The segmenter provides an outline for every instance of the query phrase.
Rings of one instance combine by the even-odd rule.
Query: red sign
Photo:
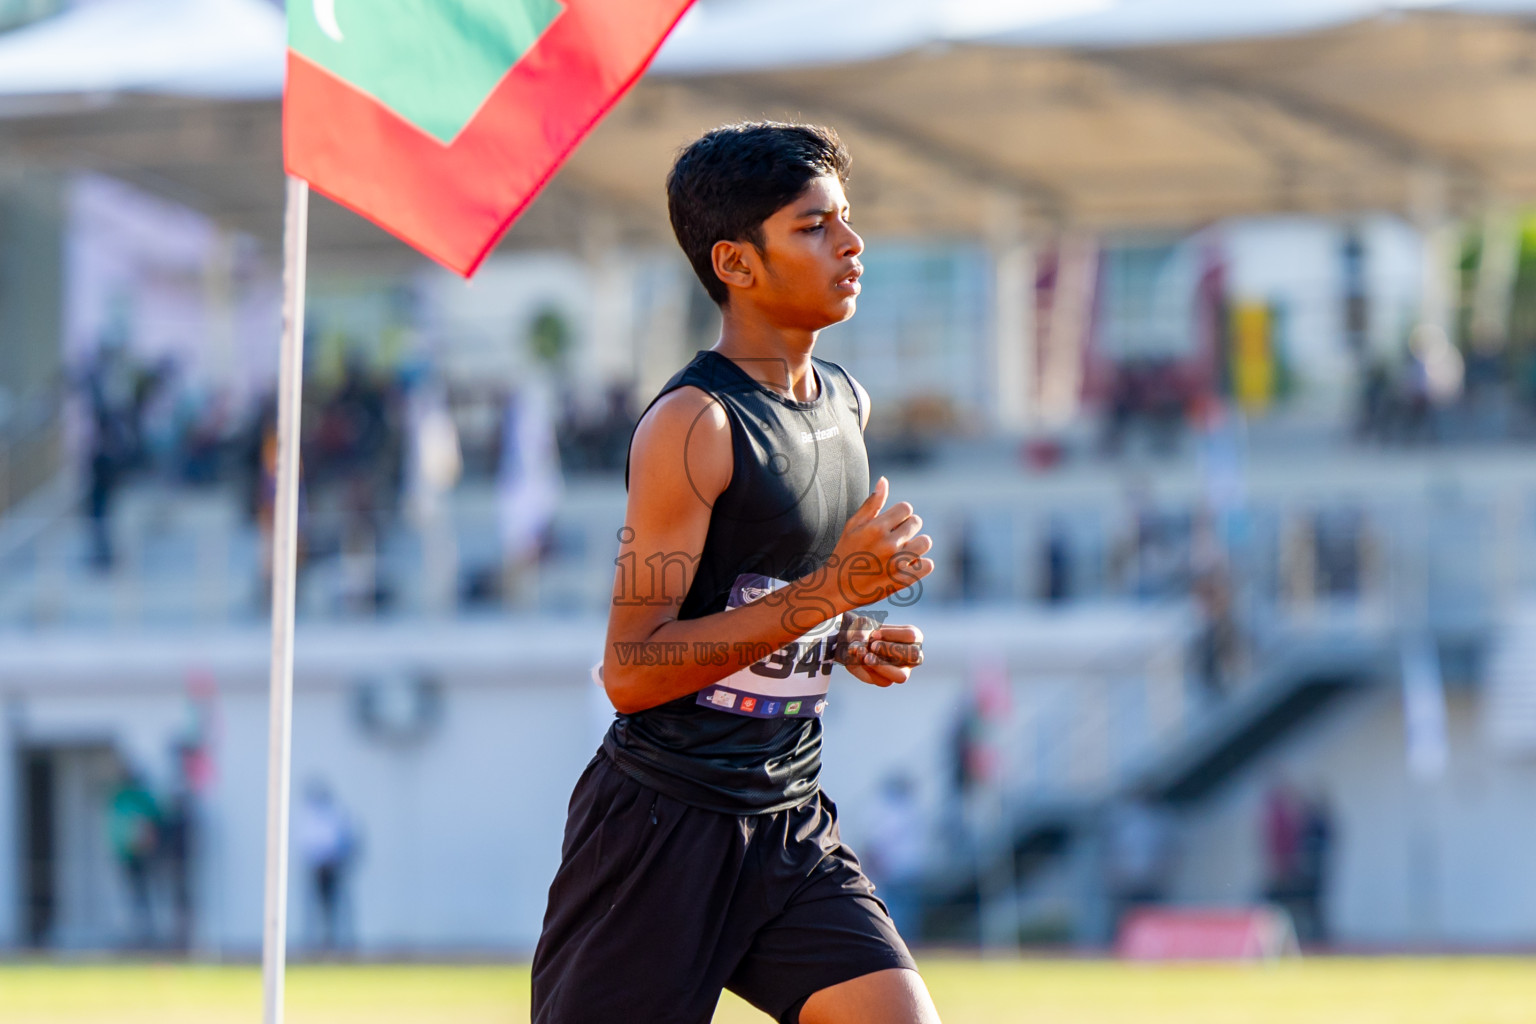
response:
[[[1133,912],[1122,926],[1116,945],[1117,954],[1124,959],[1140,961],[1272,959],[1299,953],[1292,921],[1286,911],[1273,907],[1231,909],[1150,908]]]

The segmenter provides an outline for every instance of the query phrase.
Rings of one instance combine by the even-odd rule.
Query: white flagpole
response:
[[[299,465],[299,435],[302,376],[309,187],[306,182],[289,176],[286,184],[283,321],[279,365],[276,484],[272,554],[272,595],[265,901],[263,945],[264,1024],[283,1024],[286,956],[292,680]]]

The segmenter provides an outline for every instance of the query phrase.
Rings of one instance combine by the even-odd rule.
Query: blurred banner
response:
[[[1233,391],[1244,412],[1256,414],[1266,411],[1274,396],[1275,374],[1271,310],[1266,302],[1242,302],[1237,304],[1233,314]]]

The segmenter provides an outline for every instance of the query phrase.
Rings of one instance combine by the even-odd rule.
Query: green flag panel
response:
[[[452,141],[507,72],[527,52],[561,12],[561,0],[288,0],[290,47],[445,144]]]

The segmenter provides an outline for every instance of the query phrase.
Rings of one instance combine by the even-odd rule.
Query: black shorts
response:
[[[852,852],[840,842],[834,804],[820,794],[798,807],[770,814],[735,816],[699,809],[662,795],[626,776],[600,751],[583,774],[571,798],[560,867],[553,882],[532,972],[533,1024],[708,1024],[724,987],[780,1021],[795,1024],[805,999],[824,988],[886,968],[916,968],[907,948]]]

